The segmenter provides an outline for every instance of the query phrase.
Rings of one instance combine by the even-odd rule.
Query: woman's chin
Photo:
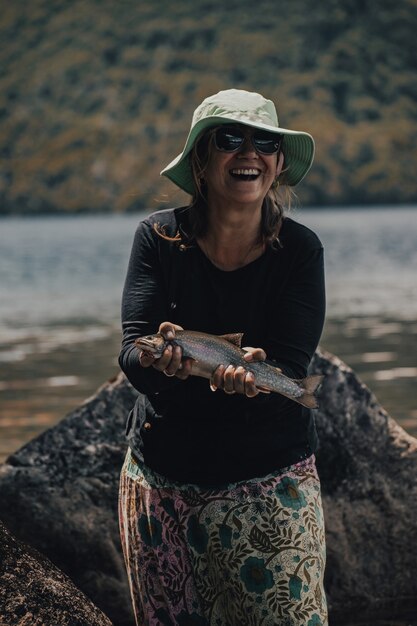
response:
[[[229,186],[229,197],[230,201],[234,200],[240,203],[257,203],[262,204],[267,192],[263,187],[259,185],[259,181],[239,181]]]

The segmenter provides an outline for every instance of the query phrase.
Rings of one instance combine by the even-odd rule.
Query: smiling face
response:
[[[213,133],[210,146],[208,163],[204,173],[204,177],[207,187],[207,194],[208,202],[218,204],[223,202],[240,204],[249,204],[260,207],[276,177],[281,171],[283,164],[283,155],[275,153],[268,155],[257,152],[251,140],[255,129],[242,125],[235,125],[243,134],[245,139],[241,146],[235,152],[225,152],[216,148]]]

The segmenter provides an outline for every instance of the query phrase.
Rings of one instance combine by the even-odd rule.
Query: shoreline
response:
[[[121,334],[116,324],[87,325],[80,323],[43,330],[43,335],[30,334],[30,327],[7,340],[7,333],[0,333],[0,359],[4,365],[5,374],[0,384],[0,462],[44,430],[52,426],[87,399],[106,381],[114,377],[119,371],[117,360]],[[411,435],[417,436],[417,407],[414,391],[417,374],[417,321],[372,315],[327,319],[319,348],[334,354],[346,363],[371,390],[388,413]]]

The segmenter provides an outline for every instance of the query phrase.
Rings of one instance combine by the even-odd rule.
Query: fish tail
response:
[[[312,376],[308,376],[301,381],[301,386],[305,389],[306,393],[310,394],[314,394],[325,377],[322,375],[310,375]]]
[[[324,377],[323,375],[311,375],[299,381],[300,386],[304,388],[304,394],[296,399],[302,405],[313,409],[319,407],[315,394],[322,381]]]

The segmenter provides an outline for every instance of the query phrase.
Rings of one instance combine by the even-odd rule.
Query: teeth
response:
[[[232,168],[231,173],[237,175],[257,175],[261,172],[257,169],[251,168],[245,168],[243,169],[233,169]]]

